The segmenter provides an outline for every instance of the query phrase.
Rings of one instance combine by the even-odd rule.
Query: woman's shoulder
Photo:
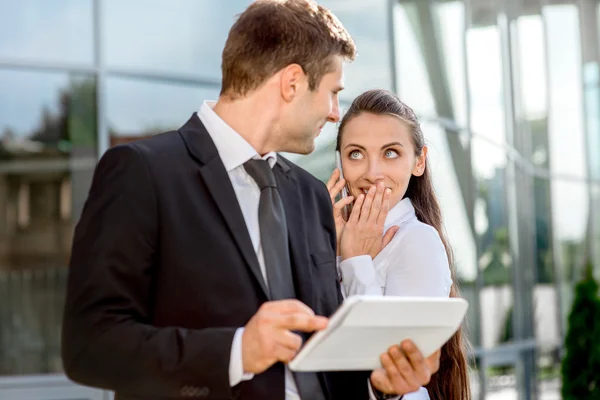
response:
[[[394,239],[404,242],[417,242],[438,243],[443,246],[443,244],[439,234],[433,226],[420,221],[415,217],[399,225],[399,230]]]
[[[399,224],[399,230],[391,241],[382,252],[382,258],[387,260],[407,256],[416,251],[426,250],[432,254],[445,254],[445,247],[436,229],[433,227],[414,218]]]

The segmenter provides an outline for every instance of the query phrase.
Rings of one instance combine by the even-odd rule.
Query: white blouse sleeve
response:
[[[341,276],[343,294],[347,296],[354,295],[379,295],[433,297],[448,297],[452,283],[449,265],[444,246],[436,230],[429,225],[421,224],[408,225],[405,232],[399,232],[389,245],[390,249],[385,253],[385,259],[377,261],[386,264],[385,282],[378,282],[376,269],[372,258],[367,255],[355,257],[344,260],[339,263],[339,272]]]
[[[401,296],[448,297],[452,283],[451,275],[447,256],[444,246],[437,232],[433,227],[423,224],[410,225],[408,232],[404,233],[394,245],[388,259],[388,266],[384,295]]]
[[[383,295],[383,290],[381,286],[377,281],[374,263],[370,255],[363,255],[342,260],[339,264],[340,273],[341,277],[342,291],[345,297],[352,295]]]

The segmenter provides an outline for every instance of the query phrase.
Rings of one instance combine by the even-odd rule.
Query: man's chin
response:
[[[285,148],[284,152],[302,155],[307,155],[312,153],[315,149],[315,144],[314,139],[309,142],[303,143],[296,143],[293,145],[289,145]]]
[[[293,153],[303,155],[308,155],[312,153],[315,149],[314,143],[313,145],[309,147],[299,148],[295,150],[297,151],[292,151]]]

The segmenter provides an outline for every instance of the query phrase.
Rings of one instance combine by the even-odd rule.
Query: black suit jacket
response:
[[[256,256],[232,185],[214,144],[196,114],[180,130],[112,148],[106,152],[97,165],[88,198],[74,236],[63,328],[62,354],[66,374],[76,382],[115,391],[118,399],[171,399],[182,398],[284,400],[284,369],[281,363],[233,388],[229,384],[229,364],[232,339],[237,328],[245,325],[268,298]],[[305,171],[281,157],[274,169],[286,212],[294,281],[298,298],[320,315],[329,316],[341,303],[341,295],[335,265],[335,230],[330,199],[324,184]],[[367,399],[367,373],[352,373],[320,373],[320,381],[329,399]]]

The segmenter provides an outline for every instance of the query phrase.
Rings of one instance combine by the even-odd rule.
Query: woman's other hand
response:
[[[340,241],[346,221],[343,214],[344,207],[349,206],[353,201],[355,197],[348,196],[341,199],[337,202],[335,201],[336,197],[343,189],[346,183],[344,179],[340,179],[340,172],[337,168],[333,171],[332,175],[327,183],[327,186],[333,207],[333,211],[336,228],[337,244],[337,252],[340,256]]]
[[[392,225],[384,235],[383,233],[385,221],[390,207],[390,203],[391,191],[385,187],[382,181],[377,185],[372,186],[366,195],[362,194],[358,197],[354,205],[350,216],[343,229],[339,247],[342,259],[346,259],[362,255],[368,255],[374,258],[378,255],[380,251],[390,243],[393,237],[400,227]]]

